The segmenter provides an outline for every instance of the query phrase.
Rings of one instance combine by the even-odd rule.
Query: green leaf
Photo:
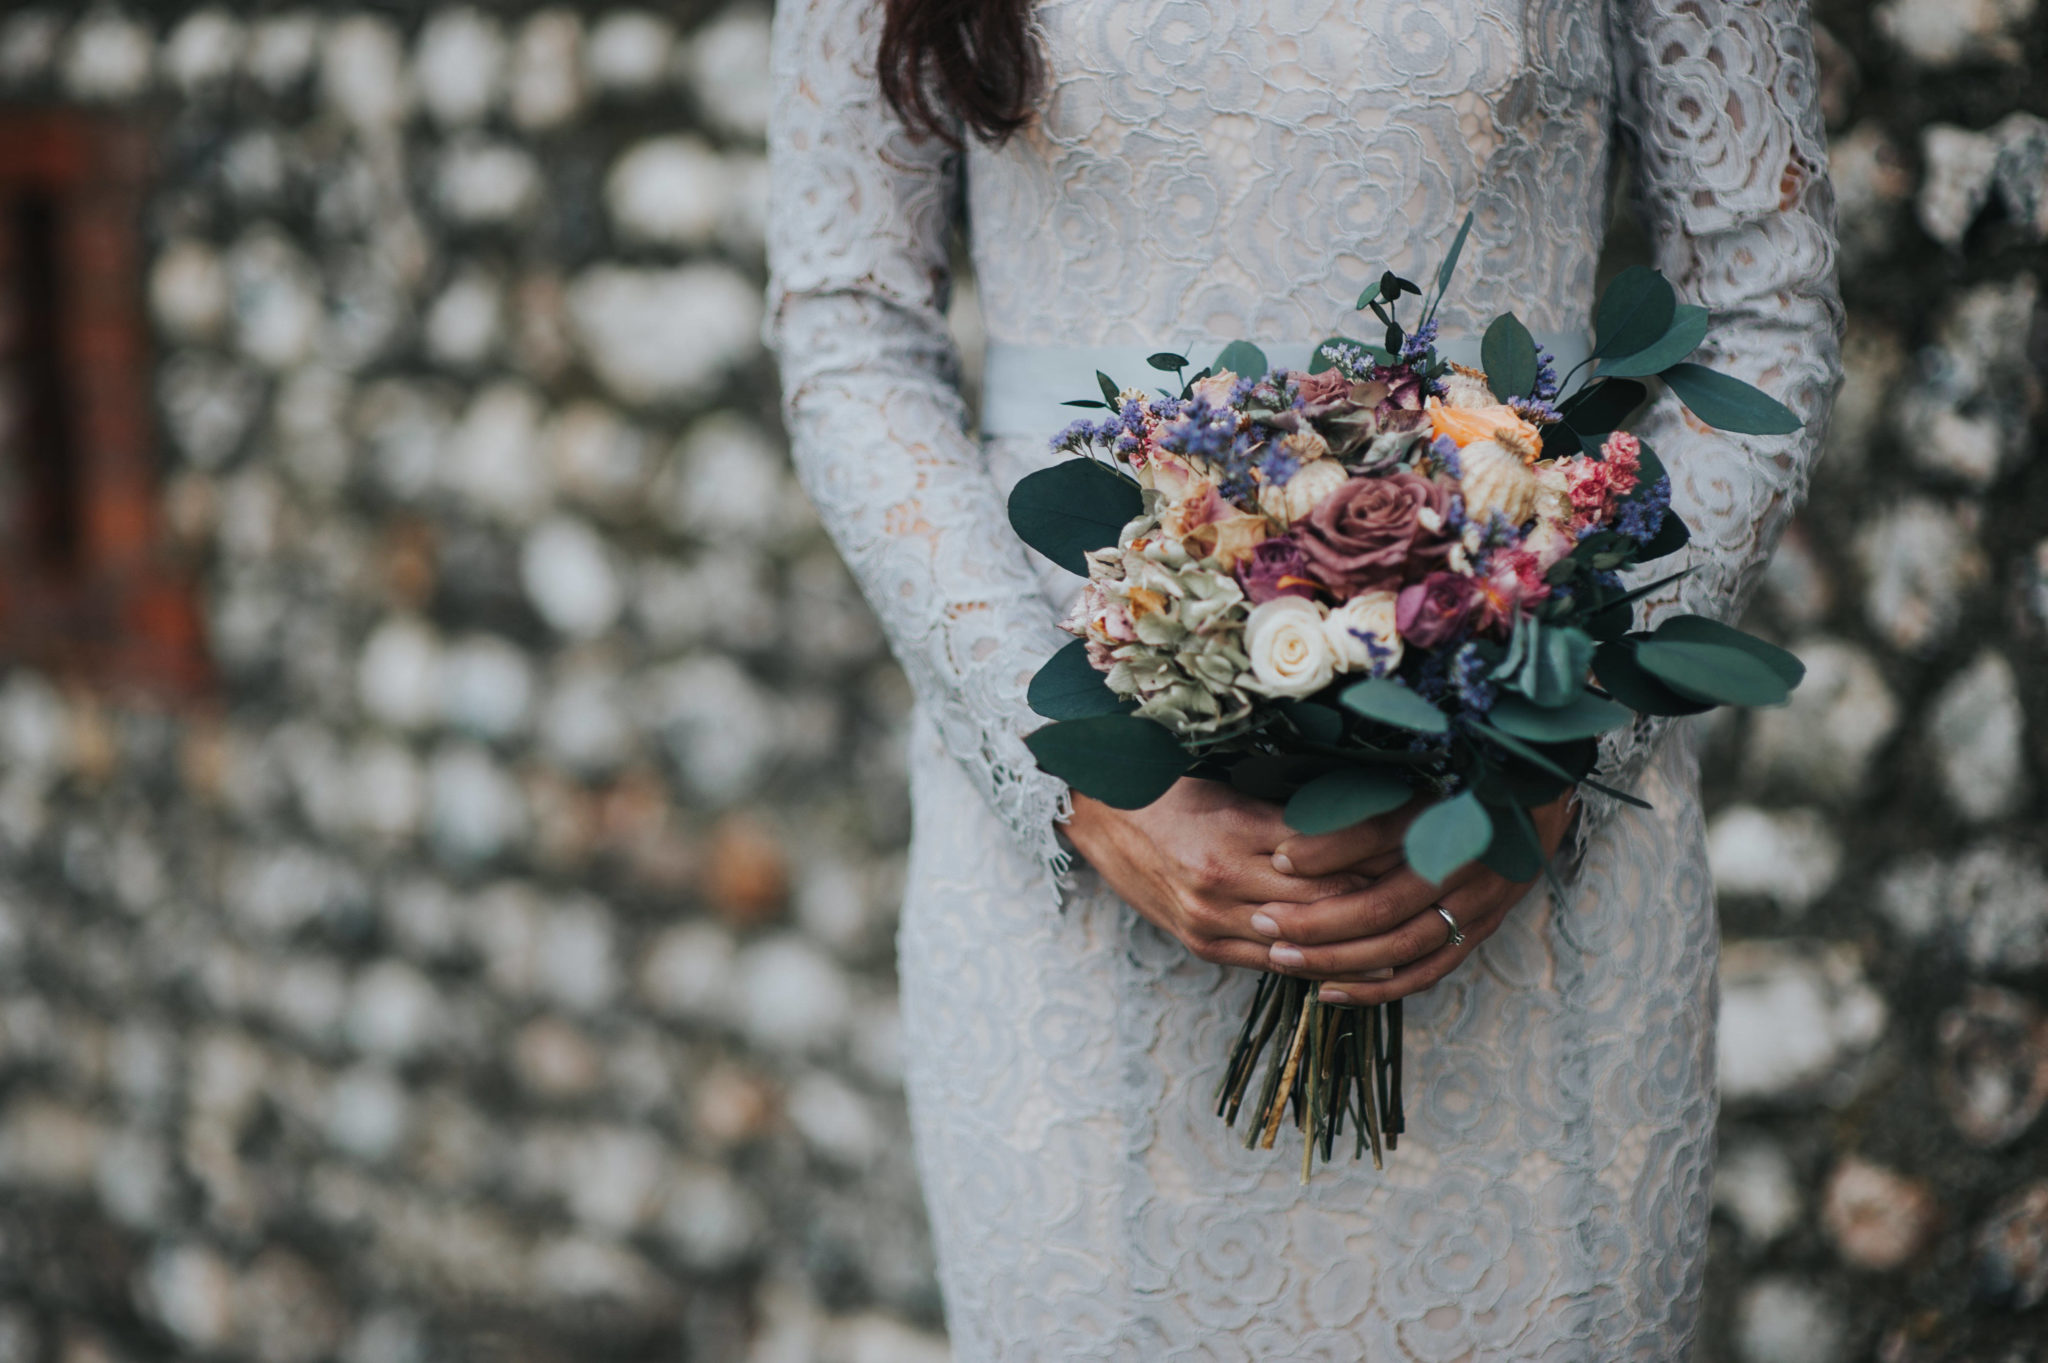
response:
[[[1497,317],[1488,327],[1482,340],[1481,361],[1491,391],[1502,402],[1528,394],[1534,386],[1538,371],[1537,348],[1527,328],[1510,312]]]
[[[1085,641],[1077,640],[1055,653],[1032,678],[1027,691],[1027,702],[1035,713],[1052,720],[1069,720],[1123,712],[1129,703],[1110,690],[1102,673],[1089,663]]]
[[[1195,762],[1169,730],[1152,721],[1128,715],[1109,715],[1054,723],[1028,734],[1024,741],[1045,771],[1067,782],[1072,788],[1118,809],[1142,808],[1161,797]]]
[[[1690,530],[1676,511],[1667,508],[1656,533],[1642,545],[1635,556],[1638,563],[1650,562],[1676,552],[1690,542]]]
[[[1098,370],[1095,375],[1106,404],[1114,411],[1118,408],[1120,391],[1115,383],[1102,371]]]
[[[1718,704],[1753,707],[1782,704],[1789,698],[1790,686],[1772,666],[1745,649],[1717,643],[1667,641],[1654,638],[1639,643],[1635,657],[1641,667],[1681,695]]]
[[[1627,609],[1637,601],[1672,583],[1690,575],[1694,569],[1684,569],[1601,601],[1598,607],[1587,619],[1587,626],[1594,636],[1604,642],[1618,638],[1627,633],[1633,614]]]
[[[1494,836],[1492,822],[1475,793],[1469,790],[1424,810],[1410,825],[1404,839],[1404,854],[1411,869],[1433,884],[1441,885],[1453,872],[1487,852]]]
[[[1403,294],[1420,295],[1420,288],[1415,284],[1389,270],[1384,272],[1381,278],[1381,296],[1388,302],[1396,302]]]
[[[1333,745],[1341,740],[1343,732],[1343,719],[1341,713],[1329,706],[1312,702],[1293,700],[1275,701],[1276,707],[1301,734],[1310,741]]]
[[[1575,627],[1554,625],[1543,630],[1539,638],[1533,641],[1523,666],[1513,683],[1514,689],[1539,706],[1564,705],[1580,692],[1594,653],[1595,641],[1584,631]]]
[[[1654,805],[1632,794],[1588,777],[1583,779],[1582,784],[1609,797],[1636,808],[1647,811],[1654,811]]]
[[[1288,826],[1301,834],[1317,835],[1336,831],[1402,807],[1414,793],[1395,773],[1366,767],[1355,767],[1326,774],[1307,783],[1287,803],[1284,816]]]
[[[1186,357],[1172,352],[1157,352],[1147,357],[1147,363],[1156,370],[1176,373],[1186,368],[1189,362]]]
[[[1099,400],[1093,399],[1064,400],[1060,405],[1079,408],[1100,409],[1106,408],[1107,404]]]
[[[1789,689],[1795,687],[1803,680],[1806,668],[1802,661],[1792,653],[1744,631],[1707,617],[1692,615],[1672,616],[1661,622],[1650,637],[1657,641],[1719,644],[1748,652],[1773,670]]]
[[[1559,411],[1563,420],[1585,436],[1599,436],[1618,429],[1645,399],[1648,390],[1639,382],[1604,376],[1600,379],[1587,385],[1560,406]]]
[[[1439,301],[1443,297],[1453,276],[1468,237],[1474,218],[1473,212],[1467,212],[1450,249],[1439,269],[1437,279],[1437,289]]]
[[[1656,271],[1644,266],[1632,266],[1620,272],[1607,287],[1596,306],[1594,358],[1630,355],[1650,347],[1669,331],[1678,302],[1670,284]]]
[[[1531,821],[1518,803],[1487,809],[1493,832],[1492,840],[1481,859],[1486,866],[1512,883],[1521,884],[1533,881],[1541,874],[1545,858]]]
[[[1242,757],[1230,768],[1230,782],[1234,788],[1257,799],[1284,804],[1303,786],[1321,776],[1349,766],[1344,760],[1325,756],[1296,754],[1255,753]]]
[[[1377,280],[1363,288],[1355,305],[1355,310],[1363,310],[1370,306],[1379,298],[1381,291],[1381,284]]]
[[[1437,734],[1447,731],[1448,722],[1443,712],[1408,688],[1390,679],[1367,679],[1346,688],[1338,698],[1344,707],[1364,717],[1414,732]]]
[[[1642,350],[1626,356],[1600,362],[1599,368],[1602,375],[1615,378],[1647,376],[1657,374],[1691,355],[1705,339],[1709,318],[1707,310],[1692,304],[1680,304],[1676,309],[1671,326],[1659,340]]]
[[[1574,778],[1570,772],[1535,746],[1513,736],[1484,721],[1470,720],[1471,727],[1496,743],[1504,750],[1537,769],[1538,773],[1570,785]],[[1503,784],[1513,788],[1503,773]],[[1482,797],[1488,793],[1482,789]]]
[[[1581,691],[1565,705],[1550,707],[1540,706],[1512,693],[1500,695],[1488,717],[1492,725],[1510,736],[1532,743],[1552,743],[1593,737],[1630,722],[1633,717],[1627,707]]]
[[[1142,512],[1142,495],[1136,483],[1089,459],[1070,459],[1023,477],[1013,489],[1008,504],[1010,524],[1025,543],[1068,571],[1086,576],[1086,552],[1115,544],[1122,528]]]
[[[1710,426],[1735,433],[1765,435],[1786,434],[1799,429],[1803,423],[1788,408],[1746,382],[1695,363],[1680,363],[1661,371],[1660,377],[1695,416]]]
[[[1635,660],[1635,641],[1603,643],[1595,654],[1594,669],[1597,682],[1620,703],[1641,714],[1656,716],[1681,716],[1702,713],[1712,708],[1711,704],[1694,700],[1678,693],[1644,670]]]
[[[1267,356],[1256,346],[1241,339],[1227,344],[1219,354],[1212,367],[1215,372],[1231,371],[1241,378],[1263,378],[1269,371]]]

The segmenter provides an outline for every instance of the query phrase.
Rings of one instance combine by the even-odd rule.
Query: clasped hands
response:
[[[1475,863],[1452,874],[1441,886],[1425,880],[1405,864],[1401,841],[1421,802],[1330,834],[1306,837],[1287,828],[1278,806],[1248,797],[1219,782],[1184,778],[1157,802],[1140,810],[1119,810],[1077,794],[1065,833],[1082,856],[1127,903],[1206,962],[1267,970],[1322,981],[1321,1001],[1365,1005],[1384,1003],[1426,990],[1457,968],[1500,924],[1529,888]],[[1546,855],[1554,852],[1570,819],[1570,793],[1529,812]],[[1438,906],[1458,925],[1464,940],[1452,946],[1452,930]]]

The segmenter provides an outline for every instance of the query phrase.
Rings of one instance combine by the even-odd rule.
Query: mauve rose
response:
[[[1265,540],[1254,547],[1248,556],[1237,565],[1236,575],[1247,599],[1256,605],[1283,596],[1296,596],[1313,599],[1315,591],[1314,584],[1308,580],[1308,569],[1300,547],[1290,535]]]
[[[1419,411],[1423,409],[1425,396],[1420,379],[1410,370],[1403,368],[1376,367],[1372,373],[1375,379],[1388,384],[1388,393],[1375,410],[1384,417],[1398,411]]]
[[[1392,589],[1408,576],[1412,559],[1427,567],[1441,562],[1453,543],[1441,533],[1452,489],[1405,469],[1384,476],[1353,478],[1330,495],[1297,528],[1303,551],[1314,577],[1345,596],[1366,589]],[[1434,528],[1424,525],[1424,511],[1433,513]]]
[[[1315,374],[1297,372],[1293,376],[1299,395],[1304,403],[1313,406],[1333,402],[1347,396],[1351,387],[1351,381],[1340,371],[1334,367]]]
[[[1405,644],[1426,649],[1437,647],[1453,638],[1465,627],[1479,601],[1479,591],[1472,579],[1454,572],[1442,571],[1432,573],[1420,581],[1401,590],[1396,603],[1396,627]]]

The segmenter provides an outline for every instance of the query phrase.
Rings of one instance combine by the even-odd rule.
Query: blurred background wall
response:
[[[0,6],[0,1144],[0,1363],[651,1359],[919,1363],[946,1357],[901,1105],[890,953],[907,811],[898,754],[907,691],[789,476],[759,341],[767,11],[752,4],[363,4]],[[1824,0],[1823,85],[1842,209],[1849,376],[1811,505],[1776,559],[1750,623],[1795,647],[1811,670],[1791,709],[1719,724],[1704,736],[1724,918],[1723,1126],[1705,1359],[1747,1363],[2032,1363],[2048,1354],[2048,858],[2048,466],[2039,459],[2048,255],[2048,32],[2033,0]]]

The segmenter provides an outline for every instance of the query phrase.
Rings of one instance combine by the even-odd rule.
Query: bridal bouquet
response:
[[[1149,358],[1175,382],[1150,394],[1097,374],[1105,418],[1076,420],[1053,444],[1072,457],[1021,480],[1010,501],[1011,522],[1026,542],[1087,581],[1066,629],[1078,637],[1034,677],[1030,705],[1052,722],[1026,738],[1040,765],[1081,792],[1123,809],[1152,803],[1184,774],[1215,779],[1283,805],[1290,828],[1318,835],[1424,800],[1404,839],[1408,865],[1434,883],[1476,859],[1512,881],[1534,880],[1546,865],[1529,813],[1578,783],[1641,806],[1595,777],[1596,737],[1637,718],[1783,703],[1803,672],[1791,654],[1710,618],[1675,615],[1648,632],[1634,629],[1632,603],[1679,575],[1626,590],[1619,574],[1677,551],[1688,539],[1655,452],[1621,427],[1658,377],[1705,423],[1741,433],[1788,433],[1799,421],[1758,389],[1687,360],[1706,335],[1707,317],[1648,268],[1622,272],[1599,300],[1589,374],[1571,392],[1512,313],[1485,330],[1478,370],[1439,357],[1434,316],[1466,236],[1462,229],[1413,326],[1403,326],[1401,301],[1424,292],[1389,272],[1358,299],[1384,326],[1383,345],[1338,336],[1320,345],[1307,372],[1272,369],[1256,346],[1236,341],[1195,375],[1179,353]],[[1304,1134],[1303,1178],[1351,1123],[1354,1157],[1394,1148],[1401,1130],[1401,1006],[1323,1005],[1311,980],[1263,975],[1215,1099],[1228,1123],[1250,1104],[1246,1145],[1272,1146],[1285,1113]]]

